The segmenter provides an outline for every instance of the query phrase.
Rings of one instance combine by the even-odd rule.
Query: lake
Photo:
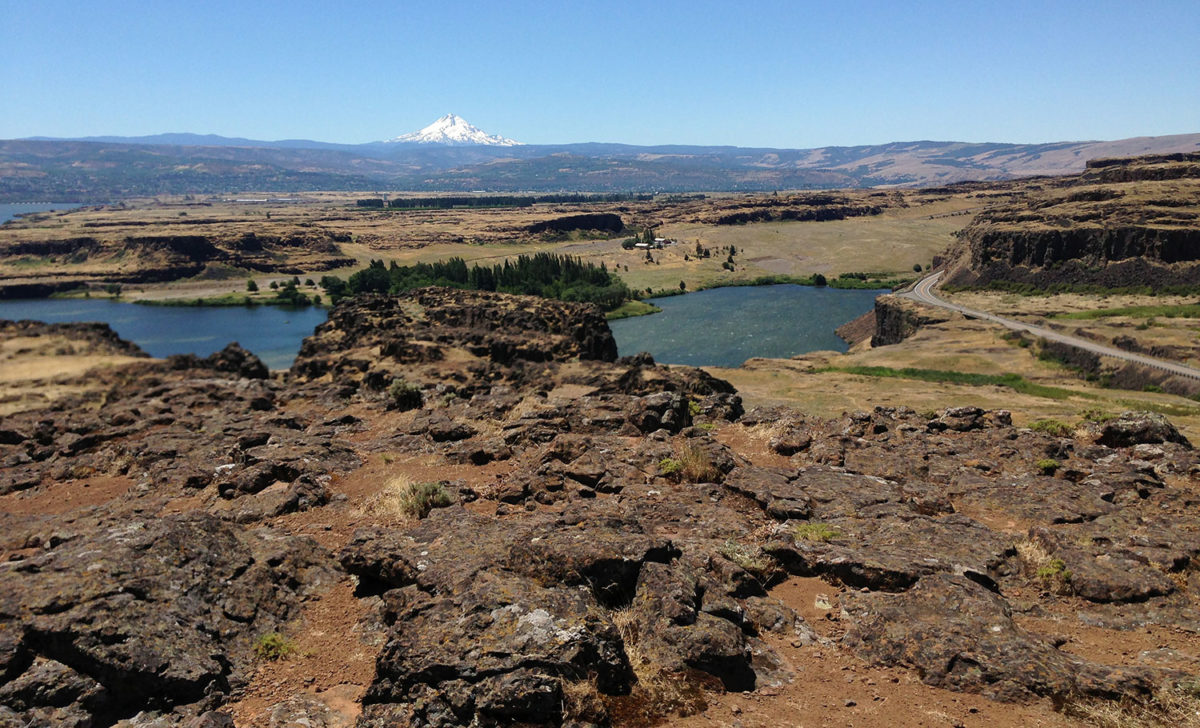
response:
[[[834,328],[872,309],[875,296],[886,291],[842,290],[792,285],[721,288],[653,300],[664,312],[610,322],[621,356],[647,351],[660,363],[735,367],[752,357],[784,358],[816,350],[846,350],[847,345],[832,332]],[[159,307],[97,299],[41,299],[0,301],[0,319],[29,319],[51,322],[102,321],[155,357],[189,352],[205,357],[234,340],[260,357],[270,369],[289,369],[302,342],[328,316],[325,308],[239,307]]]
[[[647,351],[660,363],[706,366],[737,367],[751,357],[786,358],[811,351],[828,350],[844,351],[849,347],[834,332],[835,328],[871,310],[876,296],[888,290],[850,290],[792,285],[718,288],[683,295],[650,300],[663,309],[662,313],[609,322],[622,356]]]
[[[82,206],[78,203],[60,203],[34,202],[32,203],[0,203],[0,225],[20,214],[53,210],[66,210]]]
[[[100,299],[38,299],[0,301],[0,319],[32,319],[51,323],[97,321],[108,323],[122,338],[134,342],[153,357],[164,357],[172,354],[191,353],[203,356],[219,351],[233,340],[257,355],[271,369],[290,368],[304,338],[312,334],[315,327],[327,319],[326,309],[320,307],[288,308],[269,306],[243,307],[169,307],[141,305]]]

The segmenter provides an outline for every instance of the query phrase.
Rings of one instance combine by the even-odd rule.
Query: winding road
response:
[[[1023,331],[1044,339],[1070,345],[1103,356],[1116,358],[1165,371],[1169,373],[1200,380],[1200,369],[1178,363],[1150,357],[1099,344],[1093,341],[1061,333],[1051,329],[1022,322],[967,308],[941,299],[933,291],[943,273],[939,271],[918,281],[909,291],[901,292],[895,295],[918,302],[959,312],[967,317],[994,322],[1013,330]]]

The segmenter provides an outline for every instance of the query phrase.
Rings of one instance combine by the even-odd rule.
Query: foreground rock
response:
[[[229,721],[255,669],[254,640],[275,630],[309,635],[335,628],[306,622],[305,601],[333,578],[353,577],[363,625],[335,627],[372,670],[362,681],[360,726],[630,724],[703,709],[706,694],[775,690],[806,677],[771,645],[839,651],[872,663],[909,669],[931,685],[1011,702],[1072,696],[1140,700],[1187,672],[1186,642],[1200,631],[1196,454],[1168,421],[1139,412],[1061,438],[1013,426],[1010,413],[959,406],[928,414],[888,407],[821,421],[784,408],[746,412],[730,385],[695,369],[658,366],[646,355],[616,359],[609,331],[594,308],[495,294],[427,289],[402,298],[372,297],[342,303],[308,343],[289,377],[264,378],[252,355],[236,346],[210,357],[139,363],[95,374],[104,391],[58,408],[13,415],[1,427],[0,718],[22,724],[105,725],[141,714],[140,722]],[[1110,664],[1069,653],[1047,623],[1113,631],[1153,626],[1175,652],[1153,665],[1132,653]],[[324,721],[332,706],[301,682],[257,710],[275,720]],[[819,637],[782,581],[822,579],[832,611]]]
[[[218,705],[247,678],[255,639],[273,631],[293,614],[305,594],[331,578],[329,557],[311,541],[275,534],[242,532],[211,516],[196,514],[147,519],[102,517],[84,522],[43,542],[36,535],[25,540],[37,553],[5,563],[0,578],[0,656],[5,682],[0,689],[0,714],[25,725],[103,725],[144,712],[195,714]]]

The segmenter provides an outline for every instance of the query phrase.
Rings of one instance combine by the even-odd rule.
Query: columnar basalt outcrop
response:
[[[715,693],[775,690],[805,677],[779,647],[853,655],[869,663],[907,669],[930,685],[1010,702],[1073,696],[1138,700],[1200,668],[1185,649],[1086,658],[1067,650],[1049,622],[1114,631],[1152,624],[1164,635],[1200,633],[1200,522],[1195,515],[1196,452],[1167,419],[1136,412],[1061,437],[1014,426],[1010,413],[958,406],[931,413],[881,408],[823,421],[786,408],[745,410],[731,385],[695,369],[659,366],[646,354],[617,359],[610,332],[595,307],[500,295],[427,288],[402,297],[368,297],[341,303],[308,342],[291,373],[263,376],[252,355],[235,345],[212,357],[148,361],[97,372],[95,394],[7,418],[0,430],[0,459],[0,722],[103,726],[121,720],[227,725],[259,674],[274,675],[264,715],[328,723],[338,701],[262,667],[253,645],[276,630],[305,639],[337,629],[343,652],[362,653],[372,666],[356,698],[357,726],[621,725],[699,709]],[[339,579],[362,615],[353,626],[321,623],[320,599]],[[828,601],[820,631],[781,583],[819,579]],[[420,402],[403,410],[390,400],[412,387]],[[417,492],[437,495],[411,508]]]
[[[1053,186],[1015,201],[984,210],[962,232],[952,254],[946,283],[954,285],[987,285],[997,283],[1043,287],[1055,286],[1146,287],[1154,289],[1200,285],[1200,154],[1179,154],[1117,160],[1096,160],[1082,175],[1056,180]]]

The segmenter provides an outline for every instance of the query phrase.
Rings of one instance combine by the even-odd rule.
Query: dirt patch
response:
[[[260,662],[250,683],[229,709],[238,726],[270,726],[269,708],[289,698],[308,695],[323,703],[332,711],[335,725],[351,725],[358,715],[362,696],[374,675],[375,656],[383,640],[379,627],[375,625],[371,602],[354,597],[354,585],[349,579],[332,586],[307,606],[297,624],[282,633],[291,640],[295,650],[281,660]]]

